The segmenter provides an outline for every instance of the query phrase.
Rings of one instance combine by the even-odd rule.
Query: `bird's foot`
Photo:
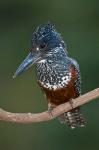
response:
[[[71,98],[69,101],[69,102],[71,106],[72,109],[74,109],[73,102]]]
[[[48,106],[48,112],[51,118],[53,117],[53,112],[52,114],[54,107],[55,109],[55,106],[49,103]]]

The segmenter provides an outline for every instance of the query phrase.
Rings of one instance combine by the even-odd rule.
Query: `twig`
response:
[[[53,109],[53,113],[52,111],[53,116],[51,117],[48,112],[48,111],[36,114],[28,113],[14,113],[8,112],[2,109],[0,109],[0,120],[11,122],[13,122],[27,124],[35,122],[38,122],[47,121],[55,118],[61,114],[68,111],[72,109],[71,105],[68,101],[67,103],[60,105]],[[96,89],[81,96],[77,98],[72,100],[72,104],[73,108],[75,108],[79,106],[89,102],[90,101],[99,97],[99,88]]]

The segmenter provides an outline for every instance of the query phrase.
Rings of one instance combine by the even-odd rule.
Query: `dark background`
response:
[[[47,109],[47,103],[41,91],[36,82],[35,67],[30,68],[29,70],[16,79],[12,79],[13,74],[19,65],[26,56],[31,46],[31,38],[33,30],[39,25],[51,21],[55,24],[57,29],[62,35],[68,46],[69,55],[74,58],[77,59],[80,65],[82,77],[82,94],[93,89],[99,87],[99,0],[33,0],[14,0],[16,1],[11,0],[7,1],[3,0],[4,1],[0,1],[0,107],[13,112],[35,112],[33,113],[41,112]],[[99,100],[90,102],[82,107],[83,114],[86,116],[87,124],[86,128],[82,128],[71,130],[65,125],[61,125],[56,119],[52,121],[48,122],[36,123],[29,125],[16,124],[12,123],[0,122],[0,150],[11,150],[9,149],[18,150],[60,150],[95,150],[99,149]]]

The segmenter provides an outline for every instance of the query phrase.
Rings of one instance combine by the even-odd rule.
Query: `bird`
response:
[[[13,78],[17,77],[19,75],[30,67],[35,64],[36,66],[36,72],[37,80],[38,84],[43,92],[48,102],[48,111],[51,115],[53,110],[53,109],[59,105],[67,102],[71,102],[70,103],[72,107],[72,99],[79,97],[81,94],[81,77],[80,70],[78,62],[74,59],[70,57],[69,57],[66,43],[64,41],[61,35],[56,29],[54,24],[50,22],[46,22],[48,23],[39,26],[35,29],[32,35],[31,46],[28,56],[27,56],[18,68],[14,74]],[[58,120],[63,124],[67,123],[70,128],[73,129],[77,127],[84,127],[86,123],[85,119],[82,114],[79,106],[78,108],[73,108],[73,109],[58,116]]]

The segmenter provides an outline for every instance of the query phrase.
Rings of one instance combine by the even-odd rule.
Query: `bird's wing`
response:
[[[70,57],[71,65],[72,70],[74,70],[76,76],[75,85],[75,86],[78,96],[81,94],[81,76],[79,66],[76,60],[75,60],[71,58]]]

